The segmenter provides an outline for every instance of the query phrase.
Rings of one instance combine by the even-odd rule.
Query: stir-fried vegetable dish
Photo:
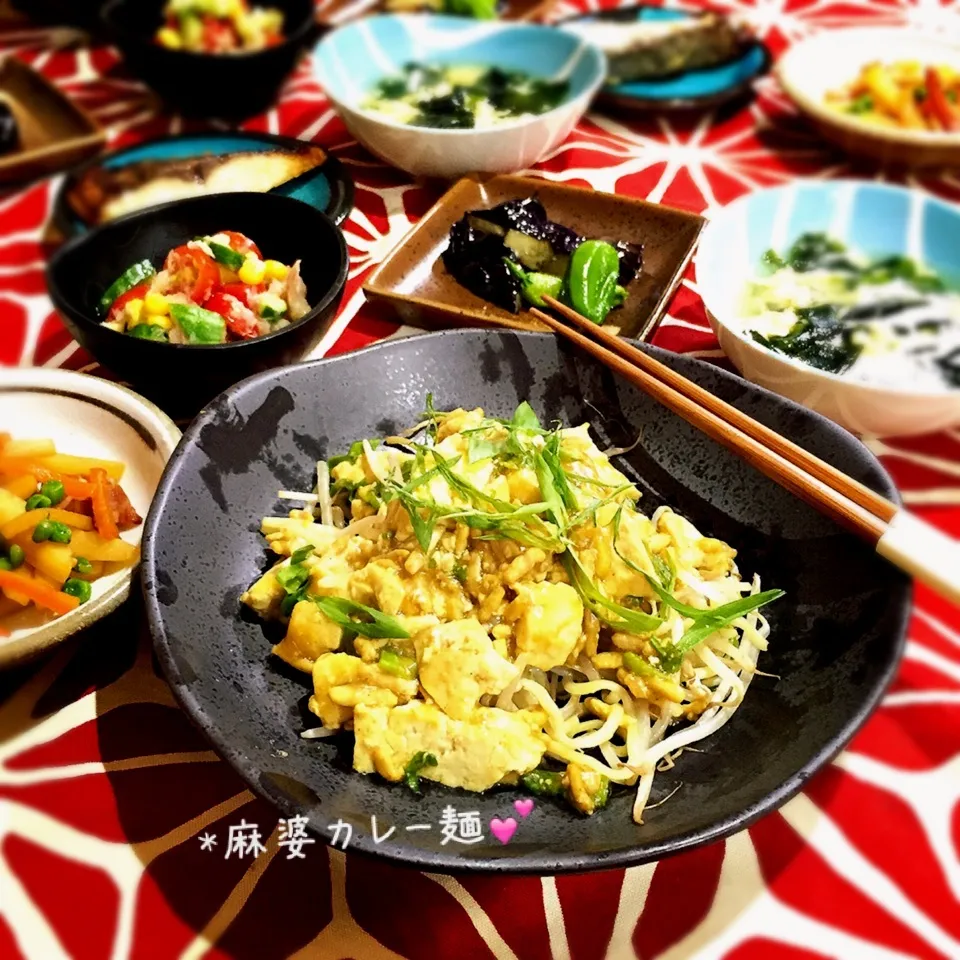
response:
[[[413,126],[453,129],[489,128],[521,118],[542,114],[559,105],[567,96],[569,85],[568,81],[538,78],[521,71],[506,71],[496,67],[465,65],[435,65],[411,63],[401,73],[379,81],[363,104],[364,108],[378,113],[394,121]]]
[[[871,259],[852,253],[841,243],[817,232],[802,235],[782,257],[772,250],[765,255],[760,275],[748,284],[738,326],[764,347],[825,371],[880,385],[932,390],[960,388],[960,293],[948,289],[942,278],[902,255]]]
[[[0,635],[22,626],[33,626],[39,620],[65,615],[90,599],[93,585],[98,579],[136,562],[139,548],[123,540],[120,535],[143,522],[119,484],[125,469],[123,463],[59,453],[51,440],[14,439],[0,433]]]
[[[536,198],[508,201],[493,208],[470,211],[451,228],[449,245],[442,255],[444,265],[456,280],[476,295],[514,314],[526,306],[545,307],[545,295],[563,301],[596,323],[603,323],[611,312],[624,303],[628,295],[627,287],[638,275],[642,266],[642,246],[622,241],[612,242],[581,237],[573,230],[548,218],[543,204]]]
[[[658,765],[721,727],[741,703],[770,630],[759,609],[782,594],[777,590],[761,591],[758,577],[740,577],[733,547],[705,535],[665,505],[648,516],[638,507],[639,489],[592,441],[588,427],[543,426],[526,402],[507,420],[491,418],[479,409],[436,413],[429,397],[424,421],[405,436],[358,441],[344,454],[318,464],[314,494],[281,491],[280,496],[306,505],[261,523],[268,546],[281,559],[243,595],[242,602],[286,631],[272,652],[313,679],[309,707],[323,725],[303,733],[308,739],[353,730],[353,768],[419,789],[421,778],[473,791],[518,784],[537,795],[563,797],[585,815],[605,806],[613,784],[637,787],[634,817],[639,823]]]
[[[305,284],[300,275],[300,260],[291,266],[264,257],[255,243],[241,233],[224,231],[177,247],[168,254],[159,273],[148,259],[131,265],[103,294],[99,306],[105,326],[138,338],[164,342],[206,345],[253,339],[268,334],[302,318],[310,311]]]
[[[960,71],[945,65],[926,66],[914,61],[901,61],[888,64],[874,62],[865,66],[855,80],[842,89],[827,94],[827,104],[842,112],[854,115],[877,126],[943,132],[960,132]]]
[[[208,54],[232,54],[254,52],[279,44],[284,40],[284,13],[277,8],[252,6],[245,0],[169,0],[163,11],[165,23],[157,30],[156,42],[169,49]]]

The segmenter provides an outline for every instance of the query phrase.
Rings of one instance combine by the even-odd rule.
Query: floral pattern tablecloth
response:
[[[845,752],[782,809],[730,839],[656,864],[605,873],[555,878],[445,877],[400,869],[322,846],[281,844],[275,810],[253,796],[189,724],[155,669],[137,600],[42,663],[0,677],[0,958],[321,958],[470,958],[578,960],[597,957],[886,960],[897,957],[960,958],[960,612],[920,588],[902,668],[878,711]],[[545,178],[645,198],[705,213],[750,190],[800,177],[877,176],[828,149],[793,111],[771,77],[761,80],[756,100],[742,109],[681,118],[617,119],[593,113],[533,172]],[[382,165],[352,141],[305,66],[286,84],[277,107],[245,126],[317,141],[343,160],[357,182],[357,206],[344,226],[351,253],[350,279],[342,310],[316,355],[352,350],[398,331],[389,310],[363,302],[362,280],[435,200],[437,193]],[[97,371],[56,318],[45,290],[43,238],[56,178],[0,199],[0,365],[38,365]],[[108,47],[71,43],[71,33],[10,26],[0,35],[0,47],[43,71],[99,119],[117,145],[192,127],[161,112]],[[851,24],[905,24],[960,37],[960,3],[943,0],[721,0],[720,5],[747,18],[776,53],[813,32]],[[960,433],[872,443],[915,510],[960,537]],[[654,342],[706,358],[720,358],[689,271]],[[907,182],[953,200],[960,200],[960,176],[914,177]],[[230,832],[244,821],[261,842],[230,847]],[[554,15],[574,12],[561,2]]]

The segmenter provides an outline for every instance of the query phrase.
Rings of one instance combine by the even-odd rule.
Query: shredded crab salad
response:
[[[648,516],[639,509],[639,489],[610,462],[620,451],[600,452],[584,426],[543,426],[527,402],[509,420],[489,418],[481,409],[436,412],[429,397],[426,418],[403,437],[357,441],[345,455],[317,464],[317,488],[311,493],[280,491],[280,498],[303,503],[286,517],[266,517],[261,530],[279,560],[241,598],[262,617],[283,623],[286,636],[272,648],[275,655],[312,676],[311,710],[323,725],[303,733],[308,739],[353,730],[355,770],[420,789],[421,778],[478,792],[505,784],[565,800],[585,815],[605,807],[614,785],[634,787],[633,819],[640,824],[657,770],[671,766],[679,752],[717,731],[742,703],[771,629],[760,608],[783,595],[781,590],[761,591],[759,578],[740,576],[732,547],[701,532],[665,505]]]

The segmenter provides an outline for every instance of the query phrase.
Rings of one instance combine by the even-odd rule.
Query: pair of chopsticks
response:
[[[545,297],[545,303],[574,326],[570,327],[542,310],[531,310],[536,318],[605,364],[612,370],[713,439],[745,459],[758,470],[871,544],[879,554],[955,603],[960,603],[960,546],[939,530],[762,424],[609,331],[603,329],[552,297]],[[589,338],[573,327],[589,332]]]

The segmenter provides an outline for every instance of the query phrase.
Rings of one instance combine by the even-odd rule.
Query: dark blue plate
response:
[[[82,165],[67,175],[58,191],[54,204],[53,214],[56,227],[66,236],[84,232],[90,227],[74,212],[67,199],[68,191],[85,171],[96,165],[114,169],[145,160],[177,160],[213,154],[247,151],[262,151],[279,148],[302,148],[305,142],[293,138],[253,132],[234,131],[222,133],[210,132],[163,137],[122,149]],[[354,187],[352,179],[338,160],[328,155],[325,162],[313,170],[275,189],[272,193],[295,198],[324,213],[338,225],[344,221],[353,207]]]
[[[761,41],[755,39],[749,43],[736,58],[713,67],[687,71],[659,79],[607,85],[598,97],[599,102],[611,103],[625,109],[654,110],[707,109],[735,100],[748,94],[754,81],[769,70],[772,60],[769,50]],[[627,23],[639,21],[656,22],[685,20],[700,14],[703,10],[668,9],[643,4],[634,6],[613,8],[582,16],[568,18],[560,23],[584,22],[600,20]]]

